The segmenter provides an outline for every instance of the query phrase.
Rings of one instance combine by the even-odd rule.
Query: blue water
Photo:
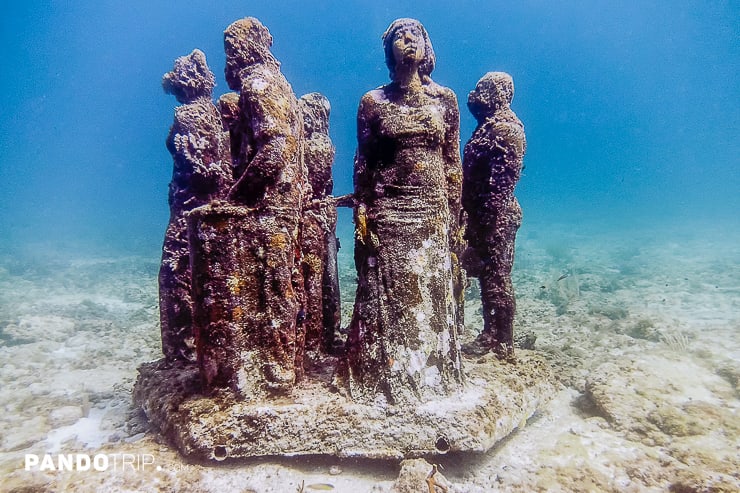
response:
[[[146,428],[132,412],[130,391],[139,364],[160,357],[157,296],[159,254],[169,214],[167,198],[173,160],[164,146],[177,101],[162,91],[160,79],[178,57],[200,47],[217,77],[216,97],[224,92],[222,31],[235,19],[256,15],[274,34],[274,51],[297,95],[319,90],[332,101],[331,136],[336,147],[335,194],[351,193],[357,103],[365,92],[388,81],[380,36],[395,17],[416,17],[426,26],[438,57],[433,80],[456,91],[461,107],[461,147],[473,132],[474,121],[464,105],[469,91],[486,71],[508,71],[517,86],[513,108],[525,125],[528,143],[524,172],[516,192],[524,212],[513,277],[518,305],[516,332],[534,332],[538,348],[568,390],[582,395],[587,377],[609,364],[633,380],[634,404],[623,418],[636,427],[607,429],[584,408],[571,415],[543,408],[540,434],[522,435],[487,458],[442,458],[448,476],[480,485],[494,477],[504,492],[521,473],[525,492],[537,484],[609,484],[629,476],[635,488],[667,489],[683,467],[710,485],[731,474],[738,441],[736,419],[712,430],[720,416],[737,416],[740,288],[740,0],[482,0],[478,1],[338,0],[191,0],[183,3],[158,0],[29,0],[4,3],[0,10],[0,288],[0,480],[38,489],[92,488],[86,476],[21,475],[23,453],[48,450],[48,439],[65,426],[50,423],[50,411],[69,406],[105,410],[107,422],[89,428],[95,439],[116,451],[155,450],[157,462],[184,472],[182,482],[232,477],[241,489],[260,482],[262,460],[201,473],[193,464],[181,463],[147,435],[141,446],[126,443]],[[361,476],[390,481],[398,474],[395,465],[344,462],[344,476],[322,478],[310,461],[284,461],[291,471],[267,464],[286,491],[295,491],[305,475],[347,486]],[[351,218],[345,209],[339,219],[343,322],[346,327],[353,309],[355,277],[351,256]],[[676,437],[653,432],[648,404],[683,417],[692,408],[708,434]],[[482,326],[477,287],[473,281],[466,297],[467,336],[473,337]],[[162,486],[161,476],[128,475],[124,486],[115,475],[102,478],[113,490]],[[84,450],[81,443],[64,442],[63,453]]]
[[[517,191],[525,214],[525,228],[556,221],[574,229],[596,223],[607,229],[659,223],[693,224],[701,222],[737,229],[740,206],[740,3],[735,1],[672,1],[610,2],[492,1],[432,2],[346,0],[314,2],[251,1],[247,2],[194,0],[189,2],[95,0],[70,2],[34,0],[5,6],[0,19],[0,238],[3,248],[39,242],[157,253],[168,216],[166,196],[172,161],[164,145],[176,101],[161,90],[160,79],[177,57],[202,48],[217,79],[216,96],[228,90],[223,79],[222,30],[234,20],[249,15],[258,17],[274,34],[274,51],[297,94],[322,91],[332,102],[331,134],[337,149],[335,171],[336,193],[350,193],[356,105],[364,92],[388,81],[379,36],[396,17],[416,17],[426,25],[438,57],[433,79],[455,91],[461,104],[463,146],[475,124],[464,105],[468,92],[487,70],[511,72],[517,89],[513,107],[525,125],[529,144],[525,172]],[[340,228],[346,236],[351,227],[345,214]]]

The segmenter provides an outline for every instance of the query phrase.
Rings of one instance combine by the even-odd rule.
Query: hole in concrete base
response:
[[[445,436],[441,434],[437,439],[435,443],[435,447],[438,452],[442,454],[446,453],[450,450],[450,446],[449,442]]]
[[[218,461],[222,461],[226,459],[228,456],[228,451],[226,447],[222,446],[217,446],[213,448],[213,453],[212,455],[214,459]]]

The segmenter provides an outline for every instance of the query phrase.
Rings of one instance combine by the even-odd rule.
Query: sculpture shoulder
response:
[[[241,90],[239,104],[242,116],[253,133],[263,137],[292,134],[296,133],[299,126],[302,128],[303,123],[298,103],[290,85],[280,71],[270,67],[251,67],[241,72]]]
[[[377,110],[378,106],[387,100],[383,87],[380,87],[367,92],[362,97],[360,101],[359,107],[360,111],[372,111]]]
[[[433,81],[426,86],[426,90],[429,95],[436,98],[440,100],[440,102],[455,109],[457,111],[458,106],[456,94],[449,88],[438,84]]]
[[[286,80],[279,70],[273,70],[268,67],[259,66],[246,69],[241,73],[241,90],[242,94],[246,93],[250,94],[259,95],[282,90],[287,88],[283,86],[289,87]]]
[[[495,118],[491,120],[484,125],[481,133],[489,135],[495,140],[497,148],[504,149],[515,156],[523,156],[526,151],[526,138],[523,125],[513,112],[507,112],[503,117]]]
[[[509,112],[504,118],[496,118],[492,123],[492,129],[495,134],[505,136],[509,139],[525,141],[524,127],[522,123],[513,112]]]
[[[382,87],[370,91],[364,94],[360,101],[357,114],[358,121],[363,121],[368,122],[377,119],[381,111],[381,107],[386,98]]]
[[[519,120],[505,119],[500,120],[495,120],[491,122],[491,127],[496,131],[501,132],[503,131],[513,133],[523,133],[524,129],[522,124]]]
[[[432,82],[425,87],[427,93],[443,110],[444,117],[449,129],[458,129],[460,117],[456,94],[449,88]]]

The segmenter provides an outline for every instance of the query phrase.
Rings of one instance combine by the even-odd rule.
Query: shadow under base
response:
[[[460,451],[485,452],[522,425],[556,393],[557,385],[548,364],[533,351],[520,350],[515,364],[498,361],[492,354],[463,361],[468,380],[463,390],[448,397],[412,405],[362,404],[354,402],[330,384],[331,377],[306,379],[287,396],[255,402],[237,401],[228,391],[212,397],[200,395],[200,379],[197,366],[180,363],[168,364],[163,360],[141,365],[133,397],[159,432],[186,457],[209,460],[267,456],[322,455],[384,459],[414,458]]]

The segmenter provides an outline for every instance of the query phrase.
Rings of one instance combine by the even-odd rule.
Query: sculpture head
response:
[[[245,68],[251,65],[268,62],[277,62],[270,51],[273,39],[269,31],[257,18],[247,17],[234,22],[224,31],[224,45],[226,56],[225,78],[229,87],[233,90],[240,90],[241,86],[239,74]]]
[[[238,121],[239,117],[239,94],[232,92],[228,92],[219,97],[218,102],[218,106],[225,129],[228,129]]]
[[[174,69],[163,76],[162,83],[163,88],[166,93],[174,95],[179,103],[185,104],[190,103],[199,98],[210,98],[215,84],[215,78],[213,74],[207,66],[205,54],[196,48],[192,53],[186,56],[179,57],[175,60]]]
[[[499,109],[509,107],[513,98],[514,90],[513,79],[508,73],[502,72],[488,72],[479,80],[474,90],[469,93],[468,100],[468,108],[476,119],[480,120],[490,116]]]
[[[312,133],[317,132],[328,134],[329,113],[331,108],[329,100],[324,96],[317,92],[313,92],[300,97],[299,101],[303,112],[304,124],[304,128],[308,130]]]
[[[407,53],[407,56],[419,57],[418,64],[419,64],[418,71],[423,83],[428,83],[435,64],[435,56],[431,42],[425,29],[421,23],[417,20],[408,18],[394,20],[382,36],[386,63],[390,73],[391,80],[395,80],[396,70],[397,64],[403,61],[400,57],[405,55],[399,52],[399,45],[395,42],[403,37],[407,37],[411,38],[411,43],[415,49],[413,53]]]

